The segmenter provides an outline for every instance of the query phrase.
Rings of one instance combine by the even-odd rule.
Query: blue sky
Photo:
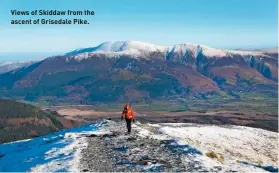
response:
[[[19,52],[42,52],[46,53],[55,52],[66,52],[78,48],[95,46],[105,41],[122,40],[135,40],[153,43],[159,45],[171,45],[186,42],[201,44],[219,48],[264,48],[277,46],[277,23],[278,7],[277,0],[132,0],[43,0],[0,0],[0,52],[10,52],[14,53]],[[39,16],[12,16],[10,10],[20,10],[83,10],[87,9],[96,11],[94,16],[76,16],[74,17],[88,19],[90,25],[10,25],[10,19],[29,19],[42,18]],[[45,16],[45,18],[59,19],[64,17]],[[73,16],[69,16],[65,18],[73,18]]]

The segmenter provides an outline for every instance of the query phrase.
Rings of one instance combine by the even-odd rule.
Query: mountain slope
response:
[[[211,94],[219,94],[223,92],[228,94],[238,92],[262,92],[277,93],[277,83],[278,79],[277,68],[278,64],[276,56],[268,54],[264,52],[254,51],[224,50],[212,48],[206,46],[187,43],[166,47],[135,41],[120,41],[116,42],[106,42],[96,47],[75,50],[62,56],[54,56],[24,68],[19,69],[0,75],[0,96],[20,98],[27,100],[41,100],[53,102],[69,102],[86,104],[95,102],[126,101],[136,101],[165,98],[192,97],[192,96],[199,97]]]
[[[75,125],[79,125],[76,122],[68,120],[56,114],[40,110],[40,109],[28,104],[16,102],[11,100],[0,99],[0,143],[13,141],[40,136],[43,135],[66,128],[65,125],[65,121],[73,125],[69,126],[71,127]]]

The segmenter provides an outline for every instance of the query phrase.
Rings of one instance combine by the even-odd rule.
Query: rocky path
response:
[[[278,172],[278,168],[272,164],[274,159],[278,154],[277,150],[272,148],[276,147],[276,139],[278,134],[264,130],[238,126],[221,127],[217,126],[194,124],[142,124],[138,122],[132,124],[132,134],[127,135],[126,132],[125,122],[105,121],[100,130],[88,134],[84,134],[88,143],[87,148],[83,149],[79,169],[80,171],[84,172],[88,171],[93,172],[266,172]],[[259,160],[259,164],[253,160]],[[271,153],[272,157],[266,153]]]
[[[83,150],[82,157],[81,161],[82,165],[80,170],[83,172],[88,172],[86,171],[95,172],[111,172],[115,171],[113,164],[112,165],[113,161],[112,158],[109,157],[107,148],[106,147],[104,143],[100,138],[95,138],[97,137],[91,138],[92,137],[88,138],[89,147],[85,150]]]
[[[219,167],[215,167],[210,170],[206,169],[200,162],[195,160],[196,156],[202,154],[199,150],[187,145],[177,145],[173,139],[164,139],[160,140],[152,138],[148,136],[143,136],[139,124],[135,125],[134,126],[132,134],[126,135],[125,122],[118,123],[114,122],[110,122],[104,128],[103,132],[95,135],[87,135],[88,145],[87,149],[82,151],[82,159],[81,161],[80,170],[84,172],[88,171],[93,172],[146,172],[163,172],[197,171],[217,171],[221,169]],[[156,132],[156,128],[152,129],[150,126],[150,131]]]

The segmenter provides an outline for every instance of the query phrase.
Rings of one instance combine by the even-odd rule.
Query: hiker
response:
[[[135,121],[135,117],[134,112],[130,106],[129,104],[126,104],[123,111],[121,115],[121,121],[123,120],[123,116],[125,116],[126,123],[129,135],[131,132],[131,124],[132,120],[133,122]]]

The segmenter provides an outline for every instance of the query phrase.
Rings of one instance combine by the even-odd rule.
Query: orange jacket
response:
[[[135,119],[135,115],[133,110],[132,109],[129,105],[130,104],[126,104],[122,113],[121,116],[122,118],[123,116],[127,119],[131,119],[134,120]]]

